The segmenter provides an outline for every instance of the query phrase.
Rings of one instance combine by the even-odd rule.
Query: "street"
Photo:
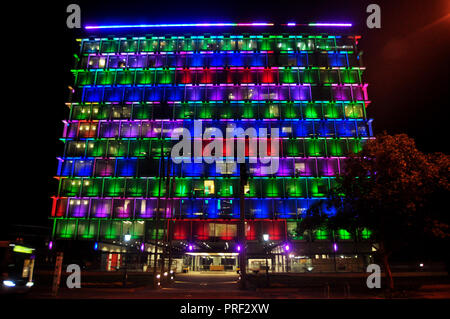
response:
[[[233,272],[192,272],[185,274],[177,274],[174,281],[170,286],[154,289],[147,285],[136,287],[98,287],[93,288],[86,284],[79,289],[73,289],[63,288],[63,281],[57,297],[51,297],[49,287],[37,285],[25,298],[40,298],[87,299],[95,298],[106,299],[256,299],[372,299],[385,298],[382,289],[368,289],[365,284],[364,274],[288,274],[274,278],[271,274],[270,287],[258,287],[252,286],[247,290],[239,290],[239,275]],[[447,277],[433,276],[427,276],[427,274],[397,274],[396,279],[398,292],[391,297],[396,298],[450,298],[450,284]],[[266,277],[261,275],[252,278],[257,279],[265,283]],[[286,282],[291,285],[282,284]]]

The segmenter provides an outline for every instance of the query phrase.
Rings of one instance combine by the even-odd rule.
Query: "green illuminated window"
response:
[[[164,69],[163,70],[157,69],[156,72],[156,83],[161,84],[174,84],[175,74],[174,70],[170,70]]]
[[[61,196],[78,196],[81,188],[82,180],[80,179],[62,179],[61,182]]]
[[[120,45],[120,52],[128,52],[126,53],[132,52],[136,52],[138,48],[138,40],[134,40],[130,39],[131,40],[121,40]]]
[[[97,71],[97,77],[96,84],[99,85],[112,85],[114,82],[115,76],[115,72],[111,71],[105,71],[101,70],[103,71]]]
[[[314,231],[315,239],[320,240],[327,240],[329,237],[329,232],[327,230],[322,229]]]
[[[319,81],[318,74],[318,70],[316,69],[306,69],[304,70],[300,70],[300,77],[301,83],[318,83]]]
[[[126,182],[126,196],[135,197],[142,197],[146,196],[147,190],[147,180],[145,179],[127,179]]]
[[[309,179],[308,180],[308,187],[309,195],[313,197],[322,197],[327,196],[327,195],[329,191],[328,179],[324,178],[311,178]]]
[[[356,69],[342,69],[340,70],[341,74],[341,79],[342,83],[359,83],[359,77],[358,70]]]
[[[133,140],[131,141],[130,142],[130,153],[129,151],[130,156],[136,157],[140,157],[145,158],[149,153],[150,141],[148,140]]]
[[[118,41],[114,40],[103,40],[101,46],[101,52],[104,53],[112,53],[117,52],[118,48]]]
[[[371,231],[367,229],[363,229],[361,232],[361,235],[362,239],[370,239],[372,235],[372,232]]]
[[[280,70],[280,82],[283,83],[297,83],[299,82],[299,78],[298,71],[297,69],[284,69]]]
[[[284,156],[292,157],[293,156],[302,156],[304,152],[303,149],[303,145],[304,141],[301,139],[284,139],[282,140],[283,146],[282,144],[283,148]]]
[[[152,157],[160,157],[161,155],[161,147],[163,152],[164,157],[170,154],[173,143],[171,140],[151,140],[150,155]]]
[[[72,108],[71,119],[78,120],[86,120],[90,119],[91,115],[91,105],[73,105]]]
[[[234,50],[234,48],[232,42],[230,38],[223,38],[219,40],[219,46],[221,50],[226,51],[230,51]]]
[[[104,180],[104,196],[124,196],[125,186],[125,180],[123,179],[110,178]]]
[[[261,46],[261,50],[265,51],[269,50],[273,50],[270,45],[270,43],[269,38],[265,37],[262,39]]]
[[[148,119],[152,118],[152,105],[146,104],[142,105],[133,105],[133,118],[136,119]]]
[[[77,238],[82,239],[94,239],[97,237],[98,231],[98,221],[86,220],[78,220]]]
[[[315,41],[316,49],[323,50],[334,50],[335,46],[335,38],[316,38]]]
[[[338,83],[339,78],[338,75],[338,71],[336,70],[332,70],[328,69],[324,70],[322,69],[319,74],[321,83],[327,83],[325,84],[334,83]]]
[[[89,140],[87,144],[87,148],[86,152],[87,156],[91,157],[95,157],[106,156],[106,151],[107,141],[105,140]]]
[[[346,141],[342,139],[328,139],[326,140],[326,144],[328,155],[329,156],[338,156],[336,157],[344,156],[346,152]]]
[[[240,109],[233,104],[233,105],[229,103],[220,104],[222,103],[218,103],[213,105],[213,118],[218,119],[224,118],[225,119],[230,119],[232,118],[237,119],[241,117],[240,113]]]
[[[82,196],[90,197],[93,196],[100,196],[102,191],[102,179],[84,179],[82,183],[81,197]]]
[[[122,222],[120,221],[101,221],[100,228],[100,238],[103,239],[119,239],[121,235],[121,228]]]
[[[324,144],[325,140],[319,139],[305,139],[305,143],[306,155],[309,156],[321,156],[325,155],[325,148]]]
[[[205,181],[201,179],[192,179],[192,195],[195,197],[201,197],[208,196],[208,194],[206,194]]]
[[[272,178],[268,179],[263,179],[262,181],[263,197],[280,197],[284,195],[283,192],[283,187],[284,189],[283,183],[283,179],[275,179]]]
[[[307,103],[302,105],[303,110],[303,114],[304,118],[309,119],[313,119],[322,118],[322,107],[320,103]]]
[[[126,156],[128,152],[128,141],[124,140],[119,141],[111,140],[109,141],[108,142],[108,148],[107,155],[110,156]]]
[[[148,196],[151,197],[165,196],[166,190],[166,185],[163,179],[161,182],[161,184],[159,187],[159,178],[151,178],[149,179],[148,180]],[[190,196],[189,195],[190,189],[186,185],[191,181],[182,179],[177,179],[175,182],[175,196],[180,197]],[[185,182],[184,187],[180,187],[180,184],[184,184]],[[160,188],[160,193],[159,191]]]
[[[106,105],[93,105],[92,108],[92,119],[98,120],[109,119],[111,110],[110,106]]]
[[[242,118],[247,119],[256,117],[257,108],[257,104],[249,103],[244,103],[243,106]]]
[[[219,179],[221,180],[217,180],[217,193],[219,197],[233,197],[237,195],[239,191],[239,185],[238,180],[228,179]]]
[[[159,46],[158,39],[157,39],[153,38],[155,39],[150,39],[140,40],[140,51],[143,52],[153,52],[158,51]]]
[[[301,116],[300,105],[296,103],[281,103],[280,106],[281,110],[281,114],[282,118],[287,119],[291,119],[300,118]]]
[[[175,118],[178,119],[194,119],[195,117],[195,111],[194,104],[190,103],[182,103],[180,104],[176,104],[174,110],[175,108]]]
[[[187,179],[177,178],[174,182],[175,196],[178,197],[187,197],[191,196],[191,194],[192,184],[191,179]]]
[[[81,71],[77,73],[76,81],[76,85],[79,86],[92,85],[94,84],[95,76],[95,72],[87,71]]]
[[[293,240],[303,240],[304,238],[303,234],[299,234],[301,233],[298,231],[299,222],[297,221],[287,221],[286,224],[287,228],[287,232],[288,238],[289,238]]]
[[[261,181],[260,179],[256,179],[252,178],[254,179],[249,179],[247,185],[244,190],[245,192],[245,196],[248,197],[259,197],[261,194]]]
[[[193,40],[189,38],[182,38],[177,40],[177,47],[179,51],[193,51],[194,47],[194,40]]]
[[[196,105],[196,114],[197,112],[196,118],[203,119],[211,119],[212,117],[212,113],[211,104],[209,103],[202,103]]]
[[[279,104],[271,103],[264,103],[259,106],[259,112],[261,115],[260,117],[264,119],[280,118],[280,109]]]
[[[141,85],[150,84],[154,84],[155,72],[154,70],[138,70],[136,73],[136,84],[143,84]]]
[[[323,103],[324,116],[325,118],[334,119],[341,118],[343,117],[342,108],[342,104],[338,103]]]
[[[146,238],[151,239],[156,239],[156,233],[158,233],[158,239],[163,239],[164,237],[164,230],[166,226],[165,221],[161,221],[160,219],[158,227],[156,227],[156,221],[154,220],[150,220],[152,221],[146,221],[147,224],[148,222],[150,227],[147,228],[147,233]],[[158,232],[157,230],[156,228],[158,228]]]
[[[359,139],[348,139],[348,142],[349,152],[353,153],[357,153],[361,151],[363,147],[363,141]]]
[[[76,229],[76,221],[74,220],[67,220],[61,219],[63,220],[57,220],[56,227],[56,237],[59,238],[67,239],[71,239],[75,237]]]
[[[117,84],[126,85],[133,84],[134,80],[134,71],[122,70],[124,71],[117,71],[116,78],[116,82]]]
[[[338,235],[339,239],[344,240],[349,240],[351,239],[351,235],[348,231],[344,229],[340,229],[339,231],[338,229]]]
[[[289,197],[306,197],[306,178],[286,178],[285,181],[285,188],[286,196]]]

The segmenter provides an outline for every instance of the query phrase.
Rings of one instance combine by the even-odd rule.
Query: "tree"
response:
[[[328,207],[334,207],[336,212],[334,216],[327,216],[327,223],[331,225],[339,225],[352,233],[359,229],[366,228],[372,230],[373,238],[379,245],[379,253],[383,263],[390,290],[395,288],[389,263],[389,256],[404,245],[409,237],[436,236],[443,238],[449,238],[448,217],[438,206],[449,196],[449,181],[450,161],[449,156],[441,153],[427,155],[421,152],[416,148],[414,140],[405,134],[391,135],[384,133],[368,141],[359,153],[350,155],[346,161],[343,174],[337,177],[336,185],[329,199],[325,201]],[[316,213],[314,207],[308,211],[307,220]]]

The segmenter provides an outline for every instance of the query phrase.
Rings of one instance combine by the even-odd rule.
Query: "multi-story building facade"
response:
[[[73,91],[67,106],[71,110],[63,131],[64,153],[59,160],[58,174],[59,187],[51,215],[53,222],[53,245],[63,245],[66,240],[91,241],[93,249],[105,250],[104,267],[110,269],[119,264],[125,238],[147,257],[148,265],[152,265],[154,245],[177,261],[194,269],[236,269],[236,256],[242,248],[246,250],[250,268],[256,268],[268,258],[273,271],[325,271],[331,269],[349,270],[370,253],[370,230],[362,231],[356,241],[343,229],[337,232],[321,229],[305,234],[298,231],[302,217],[313,203],[328,196],[337,175],[343,172],[347,154],[359,151],[366,140],[372,137],[371,120],[365,116],[368,104],[367,85],[363,80],[364,70],[357,47],[358,36],[309,33],[274,34],[250,32],[246,34],[101,36],[79,40],[80,51],[76,56]],[[209,126],[225,132],[227,128],[277,129],[278,136],[257,137],[257,141],[264,139],[270,147],[274,142],[279,146],[278,169],[274,172],[266,171],[258,155],[258,147],[247,139],[245,143],[245,171],[250,175],[241,196],[242,163],[207,163],[206,158],[195,160],[193,151],[180,163],[175,163],[171,155],[172,147],[179,142],[171,138],[173,131],[180,127],[188,129],[192,136],[190,143],[205,150],[211,140],[203,135]],[[241,248],[238,233],[241,200],[245,201],[245,224],[246,246]],[[194,132],[194,122],[201,119],[202,132]]]

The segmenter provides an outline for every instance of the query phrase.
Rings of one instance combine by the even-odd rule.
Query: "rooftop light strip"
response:
[[[128,25],[105,25],[92,26],[90,25],[84,27],[88,30],[99,29],[111,29],[134,28],[150,28],[185,27],[225,27],[254,26],[274,26],[274,23],[256,22],[254,23],[198,23],[176,24],[150,24]]]
[[[85,30],[112,29],[139,28],[161,28],[184,27],[259,27],[274,26],[274,23],[260,22],[255,22],[251,23],[192,23],[170,24],[141,24],[133,25],[135,24],[113,25],[89,25],[85,26]],[[294,22],[290,22],[282,25],[289,26],[299,26],[322,27],[352,27],[352,23],[325,23],[317,22],[319,23],[298,24]]]
[[[286,24],[283,24],[281,25],[291,27],[300,26],[319,27],[352,27],[352,24],[350,23],[317,23],[299,24],[294,22],[290,22]]]
[[[323,27],[352,27],[352,24],[350,23],[309,23],[308,26]]]

